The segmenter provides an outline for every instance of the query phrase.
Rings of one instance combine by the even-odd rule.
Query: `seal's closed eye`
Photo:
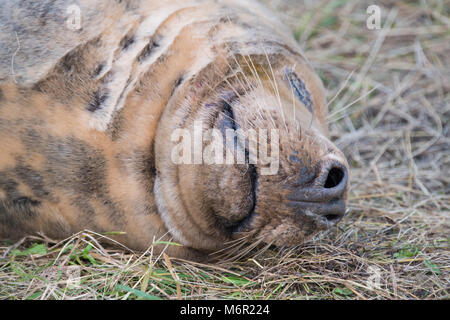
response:
[[[310,112],[312,115],[314,112],[314,105],[311,96],[304,83],[293,70],[287,69],[286,68],[285,73],[285,74],[289,82],[292,89],[297,97],[305,106]]]

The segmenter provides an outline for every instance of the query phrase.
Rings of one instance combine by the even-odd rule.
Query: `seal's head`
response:
[[[271,243],[282,246],[300,244],[318,232],[335,225],[344,215],[348,184],[349,169],[345,157],[327,137],[325,94],[321,82],[309,66],[281,63],[282,59],[266,63],[253,56],[252,63],[239,62],[239,71],[222,78],[222,82],[214,87],[208,85],[208,90],[193,91],[188,89],[180,94],[183,98],[170,105],[160,121],[168,122],[158,129],[155,148],[157,173],[155,193],[159,211],[166,225],[176,241],[193,248],[210,251],[219,250],[227,246],[227,242],[238,239]],[[189,88],[204,88],[205,79],[197,80]]]

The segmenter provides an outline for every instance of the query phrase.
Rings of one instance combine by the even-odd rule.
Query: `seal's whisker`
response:
[[[294,124],[298,123],[297,122],[296,117],[296,109],[295,96],[293,87],[291,83],[288,84],[290,84],[289,86],[291,90],[292,98],[293,112]],[[295,64],[292,69],[295,70]]]
[[[250,82],[238,61],[237,60],[234,54],[230,54],[235,62],[237,67],[239,68],[234,75],[237,80],[245,92],[245,95],[255,100],[255,102],[258,108],[258,113],[255,112],[255,115],[259,116],[259,117],[263,122],[263,118],[261,110],[263,109],[256,98],[253,84]],[[240,72],[243,76],[246,83],[247,84],[243,84],[239,76],[238,75]],[[229,63],[227,58],[226,60],[227,64],[231,70],[235,70],[234,69]],[[253,127],[252,123],[249,123],[251,127]],[[250,91],[247,90],[247,87],[249,87]],[[248,110],[243,110],[246,111]]]
[[[263,71],[269,82],[270,83],[274,93],[276,94],[277,90],[276,91],[276,86],[274,82],[271,78],[267,72],[265,68],[262,68]],[[274,115],[270,114],[272,121],[273,123],[273,116]],[[276,129],[279,127],[274,124],[274,128]],[[280,104],[278,100],[278,106],[280,107]],[[280,110],[282,113],[281,107]],[[276,98],[278,99],[278,97]]]
[[[213,254],[219,253],[218,258],[236,260],[245,255],[259,245],[263,241],[264,237],[258,237],[255,239],[251,239],[255,242],[251,243],[249,242],[250,238],[249,237],[253,236],[253,232],[245,234],[242,238],[237,239],[230,242],[237,242],[233,244],[233,245],[216,252]],[[247,247],[242,251],[239,249],[247,245]]]
[[[234,256],[235,259],[239,259],[251,252],[252,250],[256,248],[262,243],[263,239],[264,238],[258,238],[260,239],[255,239],[257,240],[248,246],[242,251],[238,254]]]
[[[242,57],[246,63],[249,69],[252,73],[254,77],[260,80],[260,78],[257,74],[257,71],[254,71],[250,64],[247,60],[244,54],[243,53]],[[271,113],[269,113],[269,117],[272,123],[273,127],[273,128],[277,128],[277,126],[273,117]],[[258,103],[258,98],[255,92],[255,96],[254,98],[256,103]],[[263,93],[264,104],[265,102],[266,106],[268,105],[266,99],[265,101],[265,96]],[[254,65],[250,56],[251,55],[247,55],[249,59],[252,63]],[[264,88],[263,85],[261,89],[264,91]],[[264,121],[264,119],[261,120]]]
[[[246,243],[248,239],[251,235],[249,234],[250,235],[245,235],[245,236],[235,240],[228,242],[230,245],[220,250],[214,252],[213,254],[216,254],[227,251],[230,252],[230,251],[233,252],[241,247]]]
[[[286,131],[287,134],[288,132],[288,128],[287,128],[285,116],[282,105],[281,98],[279,91],[278,85],[277,84],[277,80],[274,73],[272,66],[272,64],[270,60],[266,50],[262,44],[261,45],[261,46],[264,52],[266,58],[269,65],[270,70],[273,78],[273,82],[276,90],[276,94],[279,104],[279,106]]]
[[[257,96],[255,88],[256,89],[259,87],[253,87],[253,84],[251,85],[253,88],[252,93],[253,94],[249,95],[254,100],[258,107],[258,110],[261,120],[264,121],[263,118],[262,112],[263,108],[260,103]],[[243,75],[247,83],[250,83],[250,81],[247,77],[239,62],[237,60],[235,56],[233,55],[234,60],[235,60],[239,67],[241,72]],[[246,58],[244,54],[241,55],[244,60],[252,73],[254,77],[256,77],[253,70],[248,63]],[[264,94],[263,97],[265,103],[266,103]]]
[[[242,98],[243,96],[239,91],[229,80],[231,78],[235,77],[241,84],[241,86],[244,90],[245,91],[245,95],[250,95],[245,85],[241,83],[239,78],[237,74],[236,70],[232,75],[226,76],[220,73],[217,69],[215,65],[214,64],[215,71],[223,80],[222,82],[216,85],[216,87],[210,89],[212,90],[212,91],[223,82],[226,82],[229,86],[239,98]],[[220,97],[224,102],[228,103],[230,102],[226,100],[222,97]],[[231,66],[226,58],[227,63],[231,70],[233,70]],[[235,120],[225,114],[226,117],[233,121]]]
[[[214,92],[217,87],[221,85],[224,81],[227,83],[237,96],[241,97],[241,94],[240,94],[238,89],[228,80],[231,78],[236,77],[236,73],[234,73],[231,75],[227,76],[224,74],[223,74],[218,70],[216,65],[214,63],[213,66],[215,73],[219,75],[223,80],[223,81],[217,83],[215,87],[210,89]],[[228,61],[225,57],[225,61],[227,61],[227,63],[229,66]]]
[[[327,103],[327,107],[329,107],[334,100],[339,96],[342,91],[346,88],[349,81],[353,75],[355,71],[355,69],[351,71],[345,80],[343,84],[338,91],[331,100]]]
[[[218,254],[216,256],[216,258],[221,260],[223,261],[232,260],[236,260],[236,256],[235,253],[240,251],[238,250],[243,247],[245,244],[245,242],[242,242],[238,244],[240,245],[231,249],[229,248],[224,249],[219,252],[216,252],[210,255]]]
[[[235,249],[235,250],[223,252],[225,253],[221,256],[219,257],[225,262],[229,262],[238,260],[244,256],[249,252],[247,251],[239,251],[240,248],[242,248],[242,246],[240,247]]]
[[[247,56],[248,56],[252,66],[249,64],[244,54],[242,56],[246,63],[249,68],[256,79],[258,80],[260,87],[261,90],[264,90],[264,87],[262,83],[261,78],[259,75],[251,57],[248,53]],[[266,99],[265,95],[263,93],[262,97],[266,106],[268,105]],[[255,96],[255,99],[259,98]],[[274,125],[275,127],[275,123],[273,123]]]
[[[351,107],[353,105],[364,98],[369,95],[375,90],[379,88],[379,85],[378,85],[374,87],[366,93],[345,106],[344,106],[338,110],[327,116],[327,119],[331,119],[332,118],[336,115]],[[351,111],[350,113],[344,114],[344,117],[349,115],[353,113]],[[334,120],[332,121],[336,121],[338,120]],[[341,119],[340,117],[339,119]]]
[[[250,233],[245,233],[242,237],[232,240],[225,242],[225,244],[233,243],[248,239],[250,237],[254,234]]]
[[[246,74],[237,60],[235,54],[231,53],[232,57],[244,78],[245,81],[250,88],[252,93],[254,92],[253,84],[248,79]],[[260,112],[264,109],[262,107],[259,103],[256,96],[254,97],[255,101],[258,107],[258,110],[260,114],[261,119],[263,119],[262,116],[262,112]],[[227,50],[228,49],[230,50],[228,51],[232,51],[231,48],[227,45],[226,41],[224,44]],[[227,15],[227,19],[229,24],[231,25],[231,20],[229,15]],[[249,97],[253,97],[253,95],[248,94]],[[242,57],[245,59],[244,55],[242,53]],[[239,77],[238,76],[238,81],[240,81]],[[228,64],[229,65],[230,69],[232,67]],[[228,62],[228,60],[227,59],[227,64]]]
[[[239,91],[229,80],[231,78],[236,78],[239,83],[240,84],[242,89],[244,90],[246,95],[248,95],[247,87],[242,83],[238,75],[238,73],[230,64],[226,55],[224,58],[223,58],[229,69],[233,72],[232,74],[227,76],[219,71],[217,67],[214,63],[212,65],[214,69],[214,72],[220,76],[223,80],[222,82],[218,82],[214,88],[211,88],[207,82],[206,83],[213,93],[216,87],[221,85],[224,80],[227,83],[237,96],[241,97],[241,95]],[[217,25],[218,24],[214,24],[211,29],[215,31],[216,33],[218,32]],[[230,51],[232,50],[228,47],[226,42],[224,42],[224,46],[226,51]],[[233,57],[234,59],[234,55],[230,55]],[[238,67],[240,67],[239,64]]]
[[[255,258],[263,254],[272,246],[274,241],[272,241],[268,243],[257,252],[255,253],[254,258]],[[261,243],[263,241],[262,237],[261,239]]]

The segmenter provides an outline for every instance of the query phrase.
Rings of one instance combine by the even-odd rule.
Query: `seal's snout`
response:
[[[304,215],[315,216],[320,224],[327,226],[335,225],[344,215],[346,210],[345,197],[348,185],[348,171],[345,165],[337,161],[332,161],[322,166],[316,178],[310,186],[302,187],[298,188],[286,198],[290,200],[289,205],[299,214]]]

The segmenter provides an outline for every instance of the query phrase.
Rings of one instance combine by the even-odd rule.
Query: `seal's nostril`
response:
[[[345,175],[344,171],[342,169],[335,167],[333,167],[328,173],[328,175],[324,185],[324,188],[333,188],[339,185],[342,181]]]
[[[343,164],[336,161],[330,163],[328,162],[321,166],[319,173],[311,185],[309,185],[302,187],[295,187],[295,191],[287,196],[287,199],[292,201],[317,202],[327,203],[331,201],[344,199],[346,194],[348,183],[348,176],[349,178],[347,167]]]

